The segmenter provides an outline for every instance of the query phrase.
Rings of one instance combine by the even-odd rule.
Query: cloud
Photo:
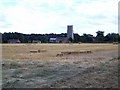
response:
[[[1,31],[0,32],[8,32],[12,31],[13,32],[32,33],[62,33],[66,32],[66,26],[70,24],[74,25],[74,30],[75,32],[80,34],[84,33],[88,33],[95,34],[96,31],[99,30],[105,30],[106,34],[108,32],[117,32],[117,17],[118,9],[117,11],[118,0],[73,0],[1,0],[0,3],[0,28]],[[6,26],[7,28],[4,27]]]
[[[10,6],[16,6],[19,2],[19,0],[1,0],[0,3],[0,5],[7,6],[7,7]]]

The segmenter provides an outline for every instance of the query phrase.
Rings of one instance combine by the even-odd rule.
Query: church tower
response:
[[[74,36],[73,29],[73,25],[68,25],[67,28],[67,39],[72,38],[74,41]]]

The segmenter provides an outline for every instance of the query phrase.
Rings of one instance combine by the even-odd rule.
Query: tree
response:
[[[110,42],[118,42],[119,40],[119,34],[113,33],[108,33],[105,37],[105,41]]]
[[[78,34],[74,34],[74,42],[76,43],[80,42],[80,35]]]
[[[98,31],[96,32],[97,34],[96,38],[97,42],[104,42],[104,31]]]
[[[86,43],[92,43],[93,41],[93,35],[84,33],[80,38],[80,41]]]
[[[97,31],[96,34],[97,32],[97,36],[104,36],[104,31]]]
[[[74,41],[71,37],[67,40],[70,41],[72,43]]]
[[[23,43],[30,43],[34,40],[38,40],[42,42],[43,43],[47,43],[49,42],[49,38],[54,37],[67,37],[67,34],[66,33],[56,34],[50,33],[52,34],[24,34],[16,32],[14,34],[13,32],[11,33],[12,32],[6,33],[6,32],[2,34],[2,43],[8,43],[8,40],[11,39],[18,39]],[[117,33],[109,33],[105,36],[104,37],[104,32],[102,31],[99,31],[95,33],[97,33],[96,37],[94,37],[94,36],[90,34],[86,34],[86,33],[81,36],[80,35],[76,33],[75,35],[74,33],[74,40],[71,38],[68,39],[68,41],[77,43],[79,42],[88,43],[92,43],[94,39],[95,42],[110,42],[108,43],[116,42],[120,42],[120,35]]]

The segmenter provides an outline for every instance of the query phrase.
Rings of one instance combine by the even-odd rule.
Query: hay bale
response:
[[[85,54],[88,53],[92,53],[92,51],[88,50],[86,51],[73,51],[65,52],[61,52],[61,54],[66,55],[76,54],[85,53]]]
[[[87,50],[85,51],[81,51],[78,53],[92,53],[92,51],[91,50]]]
[[[77,43],[80,44],[82,44],[82,42]]]
[[[35,53],[46,52],[48,50],[42,49],[40,50],[30,50],[30,53]]]
[[[37,53],[39,51],[37,50],[30,50],[30,53]]]
[[[113,45],[119,44],[119,42],[113,42]]]
[[[61,53],[56,55],[57,57],[60,56],[60,57],[64,55]]]
[[[73,53],[71,52],[61,52],[61,54],[65,55]]]
[[[92,53],[92,51],[88,50],[90,51],[85,52],[88,53]]]
[[[74,54],[78,54],[79,52],[70,51],[68,52],[60,52],[64,55],[69,55]]]
[[[37,51],[39,52],[46,52],[48,50],[42,49],[40,50]]]

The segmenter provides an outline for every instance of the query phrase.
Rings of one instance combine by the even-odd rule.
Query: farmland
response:
[[[91,44],[87,43],[89,44],[3,44],[2,47],[2,51],[3,81],[3,87],[6,88],[21,88],[22,85],[22,88],[52,88],[50,87],[57,88],[75,88],[112,88],[117,88],[118,86],[118,45],[108,44]]]

